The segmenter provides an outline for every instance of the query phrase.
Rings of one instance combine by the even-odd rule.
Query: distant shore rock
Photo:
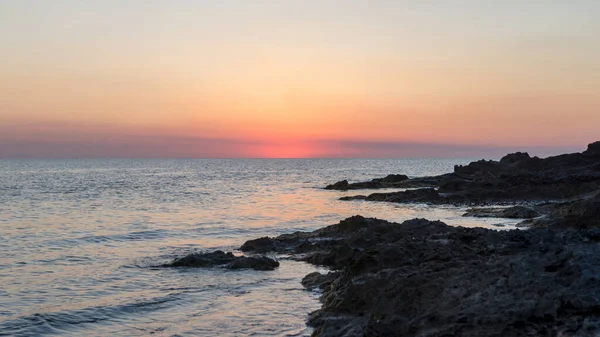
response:
[[[589,144],[587,150],[583,152],[584,155],[589,156],[600,156],[600,141],[599,141]]]
[[[434,177],[412,178],[394,184],[393,187],[424,187],[422,183],[427,182],[429,189],[383,193],[376,193],[368,195],[346,196],[340,200],[361,200],[406,203],[460,204],[477,205],[486,205],[532,201],[541,202],[552,200],[569,200],[582,197],[600,190],[600,141],[588,145],[587,150],[582,153],[565,154],[546,158],[530,157],[527,153],[519,152],[506,155],[498,161],[482,160],[455,166],[454,172]],[[358,189],[361,185],[350,184],[346,183],[338,185],[345,190]]]
[[[415,202],[426,203],[438,203],[441,201],[441,197],[435,189],[431,188],[424,188],[422,189],[408,190],[399,192],[381,193],[374,193],[367,196],[362,195],[342,197],[339,200],[355,200],[378,201],[401,203]]]
[[[467,210],[463,216],[468,217],[491,217],[498,218],[521,219],[529,219],[539,217],[541,214],[535,210],[529,207],[523,206],[512,206],[514,207],[500,208],[472,208]]]
[[[387,188],[398,187],[397,184],[410,179],[408,176],[401,174],[391,174],[383,178],[376,178],[369,181],[364,182],[350,183],[346,180],[339,181],[333,184],[325,186],[325,189],[330,190],[342,190],[342,191],[354,189],[374,189]]]
[[[226,253],[222,251],[218,250],[210,253],[193,253],[176,259],[171,263],[163,265],[163,267],[193,267],[197,268],[206,267],[213,267],[218,266],[227,269],[243,269],[266,270],[273,270],[279,266],[279,262],[264,256],[253,256],[249,257],[243,256],[236,256],[230,252]]]

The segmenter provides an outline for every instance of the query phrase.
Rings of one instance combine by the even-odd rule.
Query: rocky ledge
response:
[[[599,336],[600,329],[600,231],[596,229],[559,229],[554,227],[534,228],[527,230],[497,231],[480,228],[451,227],[441,222],[416,219],[399,224],[355,215],[334,225],[311,232],[302,232],[248,241],[240,248],[245,251],[262,252],[285,252],[300,260],[332,268],[329,274],[311,273],[301,282],[308,288],[322,288],[322,308],[310,315],[309,324],[315,328],[314,336],[532,336]]]
[[[532,208],[524,206],[514,206],[512,207],[500,208],[496,207],[482,208],[472,208],[467,210],[463,216],[468,217],[489,217],[498,218],[521,219],[530,219],[538,217],[542,214]]]
[[[408,176],[401,174],[391,174],[383,178],[376,178],[369,181],[350,183],[346,180],[339,181],[333,184],[325,186],[325,189],[330,190],[337,190],[344,191],[348,190],[367,189],[399,188],[416,188],[435,187],[439,185],[446,175],[431,177],[423,177],[409,178]]]
[[[377,178],[370,181],[354,183],[350,183],[346,180],[343,180],[330,185],[326,185],[325,189],[332,190],[339,190],[362,189],[369,189],[388,188],[400,186],[398,183],[400,183],[409,179],[409,177],[405,175],[399,174],[391,174],[383,178]]]
[[[454,172],[438,176],[408,179],[389,187],[424,187],[425,181],[430,187],[413,190],[343,197],[342,200],[362,200],[406,203],[411,202],[425,202],[435,204],[481,204],[512,203],[520,201],[537,201],[558,200],[563,201],[575,198],[584,198],[588,195],[600,191],[600,141],[588,145],[587,150],[581,153],[573,153],[545,158],[531,157],[526,153],[519,152],[507,155],[498,161],[484,160],[472,162],[465,166],[455,166]],[[355,189],[361,187],[363,183],[348,184],[349,188],[343,189]]]
[[[236,256],[230,252],[226,253],[222,251],[218,250],[210,253],[193,253],[177,259],[168,264],[162,265],[164,267],[194,267],[198,268],[203,267],[216,267],[216,266],[228,269],[243,269],[266,270],[273,270],[279,266],[279,262],[264,256],[253,256],[249,257],[243,256]]]

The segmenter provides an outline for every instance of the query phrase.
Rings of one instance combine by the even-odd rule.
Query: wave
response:
[[[170,307],[172,302],[181,300],[180,293],[134,302],[108,306],[95,306],[74,310],[40,313],[36,313],[0,323],[0,336],[36,336],[69,332],[83,331],[91,324],[98,324],[106,321],[110,322],[114,321],[121,322],[133,315],[144,314],[153,311],[163,309]]]

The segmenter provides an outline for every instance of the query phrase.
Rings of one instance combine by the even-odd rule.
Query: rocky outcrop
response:
[[[498,218],[521,219],[528,219],[535,218],[541,216],[541,214],[535,210],[529,207],[523,206],[512,206],[514,207],[500,208],[496,207],[486,208],[472,208],[467,210],[463,216],[468,217],[489,217]]]
[[[595,229],[561,230],[554,228],[535,228],[528,230],[497,231],[480,228],[450,227],[438,221],[415,219],[399,224],[371,218],[356,216],[313,232],[300,232],[270,239],[275,249],[283,250],[311,263],[328,266],[335,271],[328,275],[308,274],[302,282],[309,288],[323,288],[322,308],[310,315],[309,324],[315,327],[314,336],[480,336],[595,336],[600,334],[600,278],[600,249],[600,231]]]
[[[429,203],[441,203],[441,197],[435,189],[431,188],[426,188],[424,189],[418,189],[387,193],[374,193],[367,196],[360,195],[356,196],[341,197],[340,200],[355,200],[378,201],[401,203],[410,203],[414,202]]]
[[[325,189],[330,190],[340,190],[369,189],[393,188],[402,186],[401,183],[410,180],[408,176],[400,174],[391,174],[383,178],[376,178],[369,181],[364,182],[350,183],[346,180],[339,181],[333,184],[325,186]]]
[[[524,225],[535,227],[583,228],[600,228],[600,192],[599,194],[585,198],[554,205],[549,214],[542,218],[529,222],[524,223]]]
[[[267,270],[273,270],[279,266],[279,262],[264,256],[253,256],[249,257],[243,256],[236,256],[230,252],[226,253],[222,251],[218,250],[210,253],[193,253],[176,259],[171,263],[163,265],[163,267],[213,267],[217,266],[229,269],[244,269]]]
[[[599,141],[589,144],[587,150],[583,152],[583,155],[587,156],[596,157],[600,156],[600,141]]]
[[[330,272],[327,274],[322,274],[318,272],[314,272],[307,275],[303,278],[301,282],[304,287],[308,289],[317,289],[315,288],[323,289],[327,288],[336,278],[340,276],[339,272]]]
[[[326,185],[325,189],[330,190],[345,190],[352,189],[352,188],[347,180],[342,180],[330,185]]]
[[[380,178],[372,179],[373,182],[386,183],[396,183],[404,181],[409,179],[409,177],[405,175],[401,174],[391,174],[383,178]]]
[[[403,202],[423,202],[445,204],[487,204],[529,201],[541,202],[551,200],[565,200],[600,191],[600,142],[589,144],[587,150],[582,153],[567,154],[545,158],[531,157],[526,153],[519,152],[507,155],[498,161],[482,160],[470,163],[464,166],[456,166],[453,173],[435,177],[427,177],[428,181],[435,183],[439,197],[430,192],[426,196],[422,192],[413,192],[401,194],[403,192],[378,193],[367,196],[344,197],[342,200],[362,199],[372,201]],[[408,184],[418,179],[410,179],[400,184]],[[415,196],[413,200],[409,200],[411,196]]]

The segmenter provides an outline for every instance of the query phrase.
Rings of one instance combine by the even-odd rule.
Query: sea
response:
[[[364,181],[394,173],[414,177],[452,172],[454,165],[469,163],[471,159],[181,159],[174,160],[78,159],[74,160],[0,160],[0,336],[309,336],[312,331],[306,324],[308,314],[320,307],[318,291],[305,290],[299,281],[308,273],[328,270],[278,256],[281,266],[274,271],[226,270],[219,268],[160,268],[162,264],[192,252],[220,250],[238,253],[239,246],[249,239],[299,231],[312,231],[356,214],[399,222],[414,218],[441,220],[451,225],[488,227],[501,230],[515,227],[512,220],[467,218],[462,216],[467,207],[380,203],[337,200],[342,196],[369,193],[373,191],[332,191],[322,189],[325,185],[341,180]]]

